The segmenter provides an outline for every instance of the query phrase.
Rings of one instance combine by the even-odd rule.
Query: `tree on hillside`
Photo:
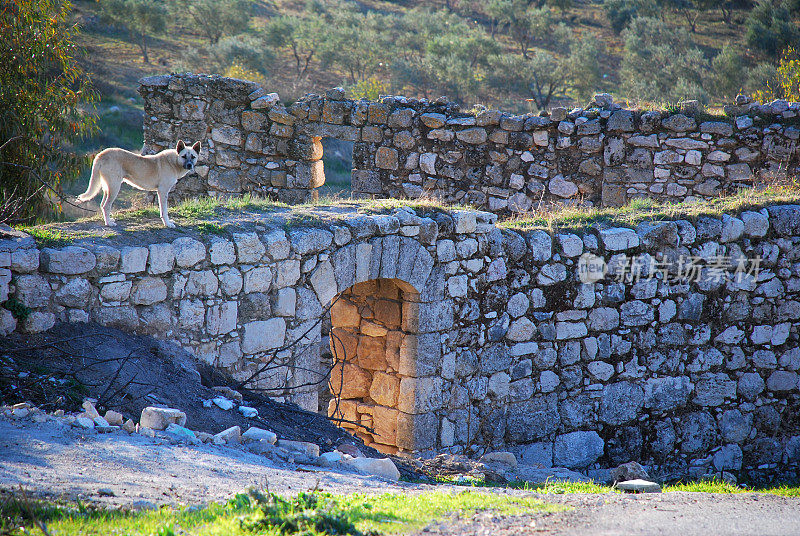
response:
[[[336,2],[327,4],[322,15],[328,29],[327,35],[321,47],[320,59],[324,67],[333,66],[345,73],[350,84],[356,84],[373,76],[384,65],[388,65],[391,55],[390,33],[385,30],[391,25],[386,22],[386,17],[373,11],[361,13],[353,2]]]
[[[722,49],[718,55],[713,58],[711,64],[714,95],[729,100],[729,101],[744,89],[745,80],[742,74],[746,72],[747,68],[740,52],[732,45],[726,44]]]
[[[523,57],[527,58],[529,48],[535,41],[545,39],[549,36],[549,32],[556,23],[552,12],[548,7],[524,9],[525,0],[515,0],[515,9],[514,16],[508,23],[510,34],[512,38],[518,46]]]
[[[131,39],[139,46],[144,63],[150,63],[148,52],[148,37],[161,32],[165,29],[168,17],[168,10],[165,3],[158,0],[100,0],[102,17],[114,25],[127,29]]]
[[[270,66],[274,60],[274,54],[272,50],[264,45],[259,39],[252,35],[244,34],[242,35],[224,37],[209,49],[214,61],[217,72],[224,73],[232,66],[237,66],[243,70],[257,73],[262,77],[267,75]]]
[[[717,0],[660,0],[665,7],[672,9],[684,18],[689,25],[692,33],[696,33],[697,21],[702,13],[717,6],[720,2]]]
[[[689,34],[685,28],[674,29],[660,20],[640,17],[633,20],[627,29],[623,31],[624,49],[620,74],[624,91],[633,97],[654,101],[675,101],[687,98],[706,98],[702,83],[708,76],[708,63],[700,50],[693,46]]]
[[[393,30],[396,34],[394,60],[391,65],[392,74],[398,86],[413,88],[428,96],[443,92],[454,99],[463,102],[479,95],[489,56],[499,50],[498,44],[479,28],[472,28],[460,17],[443,11],[431,12],[415,8],[396,21]]]
[[[637,17],[656,17],[659,13],[661,9],[657,3],[657,0],[605,0],[603,3],[604,10],[614,32],[618,34],[627,27],[631,20]]]
[[[0,222],[15,223],[33,220],[59,207],[53,204],[61,194],[61,183],[76,178],[86,160],[69,151],[69,144],[94,130],[95,118],[80,109],[94,102],[95,94],[75,61],[76,48],[74,44],[77,28],[70,23],[72,4],[61,0],[17,0],[13,2],[2,0],[0,4],[0,137]]]
[[[774,58],[786,48],[797,41],[799,32],[792,20],[790,10],[791,4],[787,1],[781,2],[770,0],[760,0],[755,8],[750,12],[745,23],[746,27],[746,38],[748,45],[758,49]]]
[[[299,81],[306,76],[312,61],[319,53],[327,34],[328,29],[320,15],[313,12],[307,12],[300,16],[286,15],[271,19],[263,30],[264,40],[267,45],[277,50],[286,49],[291,52],[295,66],[295,80]]]
[[[489,0],[482,9],[489,20],[490,32],[490,37],[495,38],[496,34],[508,25],[515,15],[515,4],[514,0]]]
[[[580,38],[571,35],[568,41],[562,44],[560,53],[556,54],[542,50],[536,50],[526,58],[510,54],[495,55],[491,61],[491,75],[488,80],[490,85],[498,90],[511,96],[520,94],[527,95],[539,111],[549,108],[554,98],[569,95],[581,101],[598,88],[601,78],[599,70],[599,57],[601,45],[595,37],[584,36]]]
[[[217,44],[224,35],[236,35],[246,31],[250,23],[252,2],[246,0],[192,0],[187,3],[179,2],[172,4],[174,14],[179,17],[185,12],[189,13],[196,27],[201,30],[211,45]]]

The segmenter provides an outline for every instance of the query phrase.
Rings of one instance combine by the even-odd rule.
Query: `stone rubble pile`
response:
[[[96,400],[87,399],[82,404],[83,412],[75,415],[66,414],[62,409],[50,414],[26,402],[0,408],[0,416],[16,420],[29,419],[37,423],[51,422],[99,433],[113,433],[122,431],[177,444],[199,445],[205,443],[233,448],[241,448],[266,457],[276,463],[293,467],[300,465],[312,465],[337,470],[349,471],[393,481],[400,480],[400,473],[390,458],[377,459],[364,457],[359,451],[355,452],[344,447],[350,454],[336,450],[321,455],[319,446],[313,443],[278,439],[276,434],[270,431],[251,426],[242,434],[240,426],[233,426],[214,435],[186,428],[186,413],[172,408],[144,407],[138,424],[131,419],[123,420],[123,415],[110,409],[101,417],[95,406]]]

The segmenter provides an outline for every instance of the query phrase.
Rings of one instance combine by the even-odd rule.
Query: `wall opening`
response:
[[[324,168],[325,182],[319,189],[320,195],[336,196],[349,198],[351,194],[351,183],[354,142],[327,137],[323,137],[321,141],[323,149],[322,159]]]
[[[398,435],[398,420],[402,416],[397,408],[403,379],[413,374],[413,363],[416,358],[416,334],[418,293],[408,284],[395,279],[376,279],[357,284],[341,293],[331,309],[330,347],[334,362],[329,384],[331,396],[328,406],[328,416],[341,420],[338,424],[363,439],[366,444],[388,454],[395,454],[404,443]]]

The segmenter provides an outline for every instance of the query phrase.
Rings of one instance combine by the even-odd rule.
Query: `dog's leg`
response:
[[[108,190],[104,189],[103,199],[101,203],[101,208],[106,226],[115,226],[116,224],[115,220],[110,217],[111,207],[119,192],[121,184],[121,182],[110,181],[106,183]]]
[[[169,191],[164,191],[160,189],[157,192],[160,211],[162,221],[166,227],[170,227],[171,228],[176,227],[174,223],[170,221],[168,214],[168,197]]]

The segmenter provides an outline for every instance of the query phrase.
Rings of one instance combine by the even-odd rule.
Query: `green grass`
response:
[[[555,512],[565,510],[564,506],[550,505],[535,498],[465,492],[460,493],[392,494],[370,496],[357,494],[340,496],[323,493],[302,493],[290,499],[251,490],[236,496],[225,504],[212,504],[203,508],[164,508],[136,513],[117,510],[90,510],[80,505],[60,505],[43,501],[8,500],[0,506],[0,534],[20,532],[18,526],[32,527],[36,520],[45,524],[52,534],[66,535],[123,534],[129,535],[174,534],[184,531],[194,535],[201,535],[366,534],[390,534],[416,531],[433,521],[449,514],[469,515],[478,511],[491,511],[499,514],[512,515],[530,512]]]
[[[668,492],[675,492],[679,491],[686,492],[717,493],[726,494],[745,493],[754,492],[775,495],[800,498],[800,486],[779,485],[774,487],[756,488],[752,488],[733,485],[720,480],[700,481],[685,483],[680,483],[664,486],[663,491]]]
[[[60,230],[34,226],[32,227],[18,227],[18,229],[29,234],[40,247],[61,247],[70,244],[73,240],[73,238],[63,234]]]
[[[719,216],[723,214],[735,214],[745,210],[756,210],[770,205],[800,202],[800,181],[786,184],[768,185],[760,189],[750,188],[733,195],[695,203],[665,203],[646,198],[633,199],[626,206],[607,208],[576,207],[559,205],[551,206],[499,222],[498,225],[508,228],[521,230],[546,229],[551,231],[560,230],[579,229],[598,224],[627,226],[632,227],[644,220],[665,220],[686,219],[693,220],[702,215]]]

